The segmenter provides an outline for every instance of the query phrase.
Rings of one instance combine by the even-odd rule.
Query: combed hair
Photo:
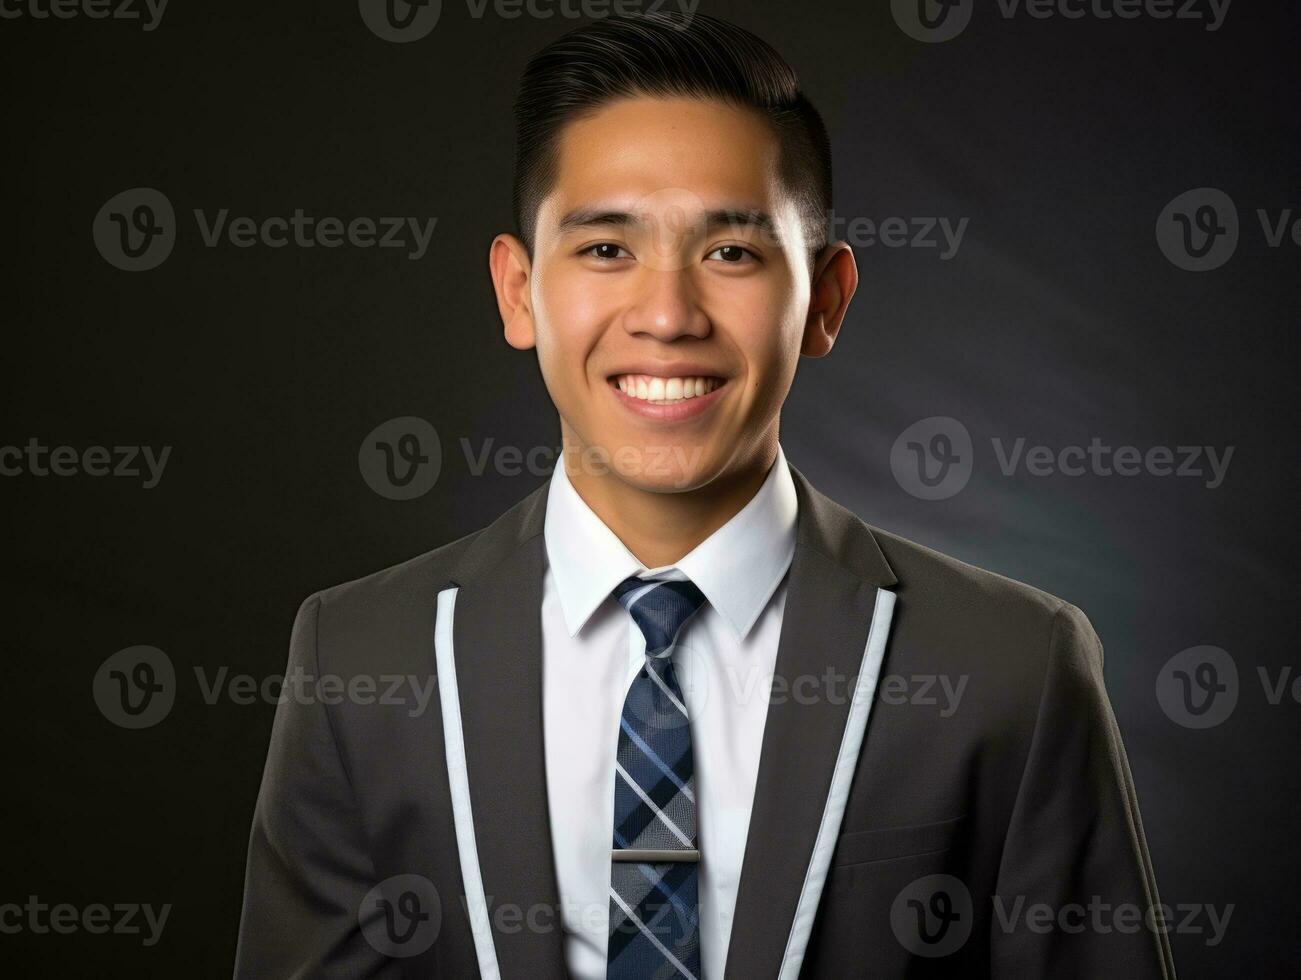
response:
[[[638,96],[711,98],[756,111],[771,125],[781,145],[781,177],[798,201],[813,255],[826,244],[827,218],[831,209],[832,179],[830,143],[820,114],[801,91],[796,73],[770,45],[743,28],[708,16],[665,12],[626,18],[607,18],[567,33],[532,57],[523,73],[515,105],[516,155],[513,201],[516,230],[531,254],[539,206],[556,181],[558,137],[566,124],[621,98]]]

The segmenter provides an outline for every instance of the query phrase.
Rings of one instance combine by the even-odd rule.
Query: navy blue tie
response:
[[[614,784],[614,817],[607,980],[701,980],[699,940],[697,816],[691,736],[687,712],[671,656],[680,628],[704,603],[703,593],[689,581],[647,580],[631,576],[612,591],[646,637],[646,660],[628,689],[621,714]]]

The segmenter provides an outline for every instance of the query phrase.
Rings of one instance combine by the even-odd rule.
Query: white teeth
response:
[[[619,375],[614,380],[619,389],[630,397],[661,404],[672,403],[704,395],[714,390],[722,384],[722,379],[709,377],[680,377],[666,378],[643,375]]]

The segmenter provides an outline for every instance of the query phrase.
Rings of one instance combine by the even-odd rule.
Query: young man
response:
[[[494,240],[489,263],[508,344],[535,353],[559,416],[566,456],[549,482],[485,529],[402,565],[308,598],[295,625],[289,666],[319,677],[437,676],[438,698],[424,714],[359,699],[280,706],[253,829],[236,976],[257,978],[370,976],[575,978],[1173,977],[1131,776],[1103,685],[1101,646],[1083,614],[1068,603],[871,528],[812,488],[782,455],[778,418],[800,357],[829,353],[858,282],[852,250],[823,235],[831,199],[830,150],[820,118],[777,53],[742,29],[700,16],[603,21],[562,38],[531,61],[520,86],[516,206],[519,233]],[[946,711],[931,698],[901,696],[901,683],[964,692]]]

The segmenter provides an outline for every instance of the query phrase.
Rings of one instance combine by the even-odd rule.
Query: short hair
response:
[[[573,30],[542,49],[529,62],[522,76],[515,105],[516,159],[513,193],[514,218],[520,238],[532,254],[538,209],[557,179],[558,139],[565,125],[621,98],[641,96],[710,98],[757,111],[770,124],[780,144],[780,177],[797,199],[813,257],[825,246],[832,193],[831,147],[822,117],[801,90],[796,73],[775,49],[746,29],[709,16],[663,12],[632,17],[613,17]]]

